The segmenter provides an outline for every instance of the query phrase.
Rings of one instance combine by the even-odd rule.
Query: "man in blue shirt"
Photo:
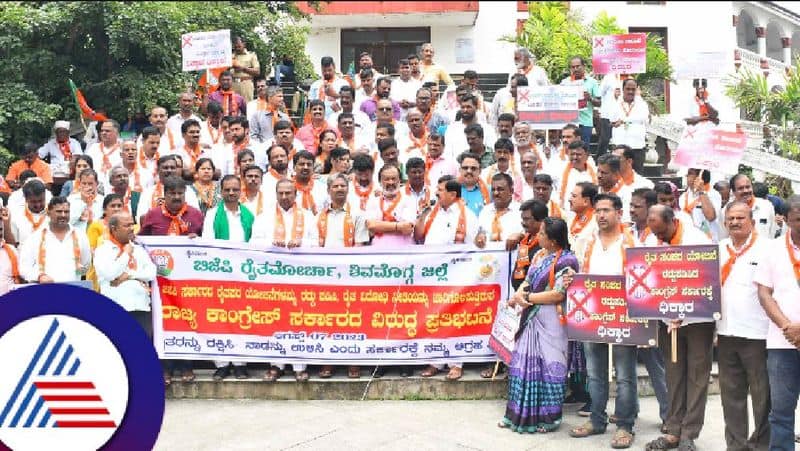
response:
[[[483,180],[480,179],[481,165],[479,157],[473,153],[465,152],[458,157],[458,161],[460,165],[460,171],[459,180],[462,184],[461,197],[464,201],[469,209],[478,216],[485,205],[491,202],[491,196],[490,191]]]

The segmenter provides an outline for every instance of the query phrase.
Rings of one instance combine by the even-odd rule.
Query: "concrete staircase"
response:
[[[216,383],[212,378],[213,370],[195,370],[196,380],[187,384],[175,379],[166,391],[168,399],[253,399],[286,400],[444,400],[504,399],[507,393],[507,381],[504,374],[497,380],[482,379],[479,375],[482,365],[465,365],[463,378],[455,382],[445,381],[444,372],[430,378],[423,378],[418,375],[421,368],[415,368],[415,377],[401,378],[396,370],[390,369],[384,377],[372,379],[368,375],[375,367],[362,367],[362,377],[358,379],[347,379],[345,368],[339,367],[331,379],[321,379],[316,376],[318,370],[313,366],[310,371],[311,377],[308,382],[298,383],[290,371],[276,382],[264,382],[261,378],[267,369],[266,365],[250,364],[248,368],[251,378],[246,380],[237,380],[231,377]],[[653,390],[645,368],[641,365],[638,369],[638,390],[640,396],[654,396]],[[710,395],[719,393],[718,375],[716,363],[713,364],[709,391]],[[612,397],[615,392],[615,386],[612,382]]]

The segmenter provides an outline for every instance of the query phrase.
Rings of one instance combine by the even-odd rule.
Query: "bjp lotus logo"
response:
[[[150,257],[151,259],[157,267],[157,271],[158,275],[165,276],[169,276],[174,269],[174,260],[172,256],[168,251],[162,249],[158,249],[150,252]]]
[[[479,269],[478,276],[481,281],[485,281],[494,278],[497,273],[499,272],[500,268],[499,262],[495,256],[491,254],[487,254],[480,257],[478,261],[479,265]]]

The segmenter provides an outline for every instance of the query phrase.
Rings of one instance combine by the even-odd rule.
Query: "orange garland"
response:
[[[164,216],[168,217],[171,221],[167,233],[168,236],[183,235],[188,232],[188,224],[182,219],[182,215],[186,213],[188,207],[185,203],[175,215],[171,214],[167,209],[165,205],[162,205],[161,209]]]
[[[118,259],[124,252],[124,246],[118,241],[114,238],[114,236],[109,234],[108,239],[119,249],[119,253],[116,255]],[[132,253],[128,254],[128,268],[132,270],[137,270],[137,263]]]
[[[635,244],[633,236],[630,231],[620,224],[620,230],[623,240],[622,246],[620,248],[623,266],[624,269],[626,260],[625,253],[625,249],[635,247]],[[582,272],[586,273],[590,273],[590,263],[594,245],[597,240],[597,236],[593,236],[590,242],[588,243],[584,257]]]
[[[7,255],[9,259],[11,268],[12,275],[15,281],[18,281],[20,277],[18,259],[11,246],[7,243],[3,243],[3,248]]]
[[[561,183],[560,202],[562,205],[565,199],[569,176],[570,173],[573,167],[571,162],[567,164],[562,175]],[[592,180],[592,183],[597,184],[597,177],[595,172],[593,168],[586,162],[586,167]]]
[[[538,246],[539,240],[538,235],[530,234],[526,234],[520,242],[518,253],[518,257],[516,261],[513,277],[514,280],[520,280],[524,279],[531,262],[529,253],[531,248]]]
[[[734,265],[739,257],[746,253],[754,244],[757,238],[757,233],[754,229],[749,237],[750,241],[740,252],[736,252],[735,249],[728,245],[726,247],[729,257],[727,261],[721,269],[721,285],[724,285],[731,272]]]
[[[794,272],[796,280],[800,285],[800,261],[794,256],[794,251],[790,237],[791,233],[786,233],[786,245],[788,254],[793,267]]]
[[[301,211],[301,209],[294,205],[293,218],[293,228],[292,241],[301,244],[304,232],[304,216]],[[273,233],[273,238],[275,242],[285,243],[286,237],[286,232],[283,214],[279,205],[276,205],[276,220]]]
[[[585,214],[579,218],[577,214],[570,225],[570,235],[577,235],[581,233],[586,226],[590,223],[593,218],[594,212],[594,208],[588,208]]]
[[[295,181],[295,187],[298,191],[302,193],[302,208],[307,209],[311,211],[316,215],[317,214],[315,201],[311,192],[313,184],[313,179],[310,179],[306,186],[300,185],[299,182]]]
[[[466,237],[466,209],[464,200],[459,199],[456,203],[459,209],[459,218],[456,229],[454,239],[454,243],[458,243],[463,244]],[[426,237],[435,218],[441,208],[441,204],[437,203],[433,210],[431,212],[426,220],[423,232],[423,236]]]
[[[41,218],[37,221],[34,220],[32,213],[26,206],[24,214],[26,218],[32,226],[32,231],[37,230],[43,223],[47,217],[46,210],[43,211]]]
[[[347,202],[344,207],[345,215],[343,227],[344,227],[344,237],[343,239],[345,247],[353,247],[355,243],[354,240],[354,230],[355,228],[350,211],[350,206]],[[330,209],[327,209],[320,213],[318,221],[319,247],[325,247],[325,241],[326,243],[327,233],[328,217]]]
[[[39,269],[40,275],[45,274],[46,260],[46,251],[45,249],[46,233],[48,229],[42,229],[42,235],[39,247],[38,254]],[[73,249],[73,254],[76,274],[80,274],[80,248],[76,231],[71,229]]]

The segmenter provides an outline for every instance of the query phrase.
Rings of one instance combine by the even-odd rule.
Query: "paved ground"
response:
[[[585,419],[576,415],[577,405],[567,407],[564,422],[558,431],[548,434],[522,435],[497,428],[496,424],[504,412],[505,401],[292,401],[168,400],[162,433],[155,449],[162,450],[352,450],[522,450],[526,449],[566,451],[573,450],[583,451],[608,449],[613,429],[603,435],[574,440],[568,436],[568,429],[581,424]],[[711,396],[708,403],[705,427],[697,443],[701,450],[714,451],[724,449],[724,427],[719,396]],[[657,437],[659,422],[655,397],[641,398],[641,412],[632,449],[642,450],[646,442]]]

